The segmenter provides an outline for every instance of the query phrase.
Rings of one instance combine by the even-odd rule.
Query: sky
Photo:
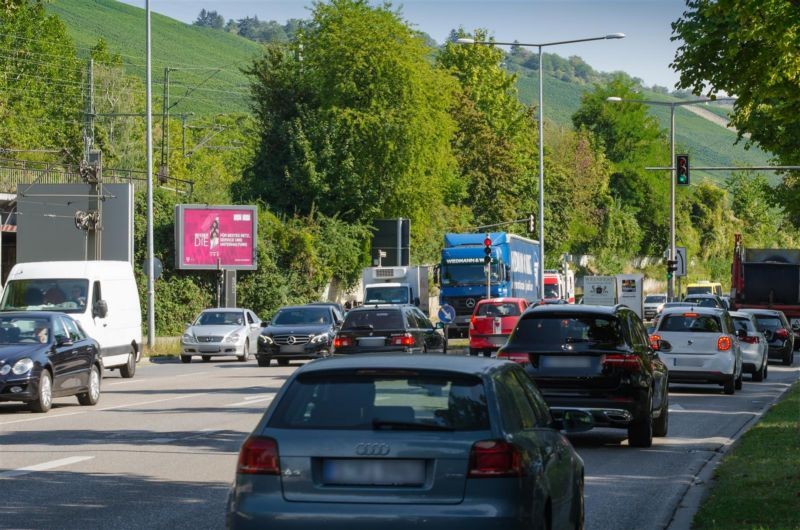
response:
[[[670,41],[671,23],[680,17],[685,7],[684,0],[407,0],[391,2],[412,26],[431,35],[438,42],[443,42],[452,30],[461,27],[469,31],[478,28],[487,28],[497,41],[518,41],[522,43],[540,43],[594,37],[623,32],[627,38],[554,46],[544,50],[566,57],[578,55],[595,69],[607,72],[621,70],[644,81],[645,85],[660,85],[673,89],[678,76],[669,66],[679,43]],[[194,22],[201,9],[215,10],[227,19],[236,19],[254,15],[263,20],[274,20],[282,23],[291,18],[309,18],[312,0],[150,0],[151,10],[188,23]],[[145,0],[122,0],[128,4],[144,7]]]

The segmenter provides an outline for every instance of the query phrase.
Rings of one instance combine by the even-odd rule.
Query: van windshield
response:
[[[88,279],[29,279],[27,280],[10,280],[6,285],[0,305],[0,311],[8,311],[45,310],[79,314],[85,312],[87,303]]]

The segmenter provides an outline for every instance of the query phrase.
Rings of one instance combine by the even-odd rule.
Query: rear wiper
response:
[[[452,431],[456,430],[451,427],[428,423],[406,422],[383,420],[376,418],[372,420],[373,429],[379,430],[380,429],[416,430],[447,431]]]

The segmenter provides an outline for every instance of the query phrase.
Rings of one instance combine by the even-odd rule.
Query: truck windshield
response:
[[[448,264],[444,266],[441,281],[443,286],[478,285],[486,285],[486,272],[483,264],[469,263],[471,264]],[[491,279],[492,283],[499,281],[499,265],[494,263],[491,267]]]
[[[560,294],[559,287],[557,284],[544,285],[544,298],[560,298]]]
[[[384,303],[395,304],[403,304],[410,303],[408,296],[408,288],[404,286],[389,286],[385,287],[371,286],[366,288],[365,299],[364,304],[380,304]]]
[[[29,280],[12,280],[7,283],[0,306],[1,311],[15,311],[40,310],[57,311],[65,313],[81,313],[85,312],[88,287],[88,280],[82,279],[33,279]]]

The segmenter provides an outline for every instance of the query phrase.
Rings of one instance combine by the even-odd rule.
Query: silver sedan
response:
[[[236,356],[240,362],[246,362],[250,357],[251,353],[257,346],[261,325],[261,321],[251,310],[238,308],[217,308],[204,310],[193,323],[189,324],[181,339],[181,362],[190,363],[193,355],[200,355],[203,361],[209,361],[212,356]]]

